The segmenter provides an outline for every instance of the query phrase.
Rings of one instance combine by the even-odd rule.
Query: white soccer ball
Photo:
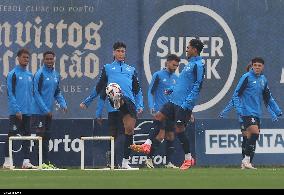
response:
[[[106,88],[106,92],[107,96],[111,99],[115,99],[113,98],[116,97],[121,96],[122,92],[120,86],[116,83],[110,83]]]

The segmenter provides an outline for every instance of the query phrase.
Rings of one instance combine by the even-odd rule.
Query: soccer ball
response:
[[[122,94],[120,86],[116,83],[110,83],[106,88],[106,92],[107,96],[111,99],[115,99],[113,98],[116,97],[121,96],[121,92]]]

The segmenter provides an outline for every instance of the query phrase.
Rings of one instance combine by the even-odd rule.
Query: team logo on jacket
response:
[[[128,65],[126,68],[127,71],[131,71],[131,69]]]
[[[235,38],[229,26],[223,18],[217,13],[215,11],[203,6],[197,5],[183,5],[174,8],[164,13],[154,13],[153,17],[157,17],[158,19],[153,25],[148,34],[144,47],[143,62],[144,60],[144,69],[148,83],[150,83],[153,73],[159,70],[165,66],[166,59],[168,54],[175,54],[181,58],[179,69],[177,73],[181,72],[181,71],[188,62],[186,55],[186,48],[191,40],[196,38],[201,40],[204,44],[204,48],[201,54],[205,68],[205,78],[203,82],[202,89],[197,104],[194,109],[195,112],[206,110],[214,106],[227,94],[233,83],[237,67],[237,58],[238,58]],[[189,70],[188,66],[185,71]]]
[[[185,71],[188,71],[192,68],[189,66],[185,68]]]

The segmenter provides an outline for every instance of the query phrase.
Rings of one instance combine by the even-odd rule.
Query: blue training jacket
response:
[[[33,98],[33,76],[31,72],[23,68],[19,65],[16,65],[16,66],[13,70],[8,73],[7,78],[7,91],[8,97],[9,115],[14,115],[17,113],[21,113],[27,115],[31,115],[32,113],[32,105],[34,101]]]
[[[196,102],[199,95],[204,77],[205,69],[200,56],[195,56],[197,57],[192,57],[189,59],[189,63],[185,66],[178,78],[177,81],[176,85],[172,88],[172,93],[170,96],[170,102],[182,107],[183,109],[187,109],[192,110],[195,105]]]
[[[61,108],[67,108],[66,102],[61,92],[59,85],[60,77],[58,73],[53,69],[49,69],[46,65],[42,65],[44,66],[41,68],[35,73],[33,87],[34,85],[34,96],[35,102],[33,105],[33,114],[37,114],[44,115],[48,113],[48,112],[52,112],[54,100],[56,100],[58,104],[59,104]]]
[[[123,96],[129,98],[136,106],[135,101],[135,96],[137,96],[140,90],[141,90],[137,76],[137,74],[134,67],[130,66],[124,62],[115,60],[113,63],[104,65],[99,80],[91,94],[91,95],[86,98],[83,102],[86,106],[89,106],[92,101],[103,91],[105,91],[106,86],[110,83],[117,83],[121,88]]]
[[[148,105],[150,110],[153,109],[156,111],[159,111],[163,105],[169,101],[169,97],[171,96],[165,94],[165,90],[170,88],[174,86],[175,85],[178,78],[178,76],[174,73],[172,73],[165,68],[162,70],[158,71],[154,73],[148,89]]]
[[[101,118],[102,116],[103,108],[106,102],[107,113],[108,112],[116,112],[120,110],[118,110],[113,108],[110,103],[108,99],[107,97],[106,99],[106,94],[101,94],[99,98],[98,99],[96,111],[96,118]],[[144,109],[143,101],[143,97],[141,89],[140,89],[139,93],[135,96],[135,103],[137,110],[140,109]]]
[[[273,122],[274,121],[278,121],[278,116],[281,115],[281,111],[279,107],[278,106],[273,108],[269,107],[271,106],[269,105],[268,104],[267,109],[271,116]],[[228,114],[234,107],[233,100],[231,99],[227,105],[222,111],[219,116],[221,118],[226,118]],[[243,121],[240,116],[238,116],[239,122],[242,123]]]
[[[243,75],[240,80],[237,86],[233,95],[233,103],[236,110],[239,116],[252,116],[260,118],[262,113],[262,101],[264,101],[265,106],[270,108],[277,116],[281,116],[282,112],[272,96],[270,91],[268,85],[266,77],[262,74],[257,76],[252,69]]]

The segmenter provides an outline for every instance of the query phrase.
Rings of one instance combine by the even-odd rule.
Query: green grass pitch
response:
[[[20,171],[0,170],[0,188],[11,189],[24,189],[22,188],[37,189],[45,188],[52,189],[87,189],[98,188],[121,188],[125,189],[136,188],[157,188],[161,189],[174,188],[202,188],[200,189],[213,188],[284,188],[284,168],[260,168],[257,170],[242,170],[238,168],[210,168],[194,167],[194,168],[184,171],[172,169],[141,169],[138,171],[85,171],[73,169],[64,171]]]

